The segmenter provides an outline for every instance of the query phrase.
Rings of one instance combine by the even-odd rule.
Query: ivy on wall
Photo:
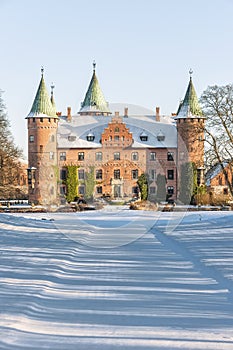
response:
[[[71,202],[75,200],[75,197],[77,197],[77,190],[79,182],[78,181],[78,174],[77,172],[78,166],[73,165],[69,165],[68,167],[67,165],[67,176],[66,183],[67,191],[66,200],[69,202]]]
[[[93,198],[94,191],[95,187],[95,179],[94,166],[90,166],[89,168],[89,172],[86,172],[85,177],[85,182],[84,180],[85,186],[85,198],[88,200],[92,200]]]

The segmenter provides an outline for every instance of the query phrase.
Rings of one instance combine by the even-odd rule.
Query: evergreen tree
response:
[[[148,196],[148,183],[146,175],[143,172],[139,177],[137,183],[138,184],[141,195],[141,200],[147,200]]]
[[[184,204],[190,204],[193,196],[197,188],[196,173],[195,165],[191,162],[187,162],[181,165],[180,178],[180,191],[179,200]]]
[[[157,200],[160,201],[165,201],[166,199],[166,179],[165,175],[159,174],[158,173],[157,180]]]

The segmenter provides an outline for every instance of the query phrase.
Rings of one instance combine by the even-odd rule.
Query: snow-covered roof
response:
[[[112,120],[112,116],[92,116],[74,115],[71,121],[67,122],[66,117],[60,117],[58,128],[58,137],[57,135],[58,148],[102,148],[101,140],[101,136],[104,130]],[[126,118],[122,117],[122,121],[133,135],[133,141],[132,148],[145,148],[149,147],[158,148],[177,148],[177,134],[176,127],[171,120],[166,119],[165,122],[158,122],[155,120],[155,116],[129,116]],[[161,141],[158,140],[157,135],[162,133],[165,137],[165,139]],[[148,136],[147,141],[142,141],[140,137],[144,133]],[[94,141],[88,141],[87,136],[91,133],[94,137]]]
[[[211,184],[211,180],[221,173],[223,169],[222,170],[222,165],[225,168],[228,164],[228,162],[224,162],[221,164],[219,163],[214,165],[212,168],[208,170],[205,177],[206,177],[206,186],[210,186]]]

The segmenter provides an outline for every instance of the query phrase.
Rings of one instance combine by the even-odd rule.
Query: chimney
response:
[[[72,118],[71,113],[71,107],[67,107],[67,121],[70,122]]]
[[[128,107],[125,107],[124,110],[124,117],[128,117]]]
[[[119,117],[119,111],[115,111],[115,117]]]
[[[160,122],[160,107],[156,107],[156,114],[155,118],[157,122]]]

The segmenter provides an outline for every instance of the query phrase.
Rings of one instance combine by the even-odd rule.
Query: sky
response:
[[[49,91],[52,81],[55,86],[54,92],[57,110],[66,113],[67,106],[71,106],[73,114],[78,111],[83,100],[92,74],[92,62],[96,61],[96,73],[106,99],[110,103],[119,103],[139,105],[152,110],[159,106],[162,114],[169,115],[177,110],[180,101],[184,96],[189,80],[189,69],[193,69],[193,80],[198,96],[210,85],[221,85],[232,83],[233,51],[233,23],[232,19],[233,7],[233,0],[118,0],[91,0],[87,1],[73,0],[0,0],[0,46],[1,50],[0,85],[11,125],[11,129],[16,144],[24,150],[25,158],[27,154],[27,127],[25,118],[30,111],[41,76],[41,66],[44,66],[44,77]]]

